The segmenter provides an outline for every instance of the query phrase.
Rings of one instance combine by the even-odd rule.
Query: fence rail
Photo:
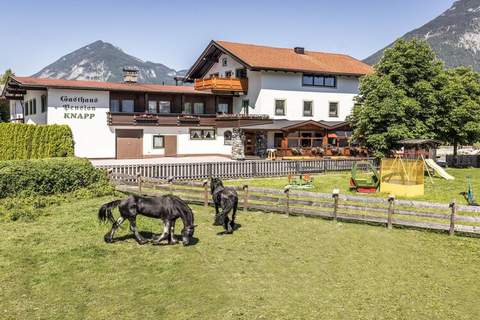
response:
[[[112,165],[98,165],[97,167],[111,170],[111,172],[116,174],[139,175],[150,178],[181,180],[199,180],[208,178],[212,176],[228,179],[261,177],[274,176],[285,176],[291,174],[314,173],[338,172],[351,170],[353,163],[368,161],[377,164],[374,158],[367,158],[359,159],[334,159],[285,161],[271,161],[263,160],[193,163],[174,163],[152,164]]]
[[[459,205],[453,200],[450,204],[415,201],[397,200],[393,197],[381,198],[340,194],[335,191],[331,194],[302,191],[286,189],[284,190],[244,186],[231,187],[239,191],[240,203],[239,209],[271,212],[292,215],[300,215],[328,219],[336,221],[355,222],[383,225],[391,229],[395,226],[400,227],[432,230],[446,232],[452,235],[456,234],[480,237],[480,207]],[[151,178],[112,173],[111,178],[117,185],[117,190],[128,193],[144,194],[154,196],[167,192],[176,194],[189,203],[207,206],[213,205],[210,199],[208,180],[184,182]]]

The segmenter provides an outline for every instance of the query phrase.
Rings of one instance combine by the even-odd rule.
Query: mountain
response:
[[[406,34],[401,38],[408,39],[416,38],[426,40],[431,46],[439,58],[443,60],[448,67],[454,67],[462,65],[471,66],[476,70],[480,72],[480,0],[460,0],[454,2],[450,9],[449,9],[436,18],[421,27]],[[378,62],[382,56],[385,49],[382,49],[363,61],[369,64],[374,64]],[[392,42],[387,48],[393,45]]]
[[[72,52],[62,57],[33,75],[35,77],[42,77],[75,80],[93,80],[117,82],[123,81],[123,66],[136,67],[139,71],[139,82],[174,84],[173,76],[180,75],[184,75],[186,70],[177,71],[162,64],[148,61],[143,61],[122,51],[121,49],[109,43],[105,42],[99,40]]]

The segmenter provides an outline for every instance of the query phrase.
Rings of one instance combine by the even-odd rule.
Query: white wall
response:
[[[46,91],[36,90],[28,90],[26,96],[25,94],[23,103],[25,106],[26,102],[28,102],[32,100],[36,100],[36,113],[34,114],[25,115],[24,120],[25,123],[32,124],[47,124],[47,112],[42,112],[41,107],[41,97],[42,95],[46,95],[47,93]]]
[[[109,91],[103,91],[73,90],[55,89],[48,89],[48,124],[64,124],[69,125],[72,130],[75,143],[75,155],[79,157],[96,158],[115,158],[115,135],[114,130],[107,125],[107,113],[109,110]]]
[[[218,128],[216,132],[216,140],[190,140],[190,128],[186,127],[154,127],[156,128],[149,127],[139,128],[135,127],[135,129],[144,129],[143,143],[144,155],[147,156],[160,156],[164,155],[164,149],[153,149],[153,135],[177,135],[177,155],[192,154],[219,154],[229,156],[231,156],[231,145],[225,145],[223,135],[226,130],[232,131],[232,129]],[[192,129],[211,129],[207,127],[192,127]],[[134,129],[131,127],[125,127],[125,129]]]
[[[215,73],[219,73],[220,78],[225,76],[225,71],[231,71],[232,73],[232,77],[235,77],[235,73],[236,69],[238,69],[245,68],[233,58],[231,56],[224,54],[222,54],[219,59],[217,63],[215,63],[207,73],[205,77],[208,78],[211,74]],[[227,58],[227,66],[223,66],[222,63],[223,58]]]
[[[255,107],[250,109],[250,114],[266,114],[275,119],[302,120],[312,120],[342,121],[350,114],[354,104],[354,98],[358,92],[358,86],[359,82],[358,78],[337,76],[337,88],[307,87],[302,86],[302,73],[265,72],[261,72],[261,80],[255,79],[252,87],[255,89],[250,92],[250,85],[248,95],[250,98],[250,104]],[[286,116],[276,116],[274,111],[276,99],[286,99]],[[303,117],[303,100],[313,101],[313,117]],[[338,117],[329,117],[329,102],[338,102]],[[260,83],[260,90],[257,89],[257,83]]]

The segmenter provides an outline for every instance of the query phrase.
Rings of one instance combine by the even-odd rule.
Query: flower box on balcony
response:
[[[157,124],[158,122],[158,116],[151,114],[143,114],[139,115],[135,115],[134,118],[134,122],[137,123],[148,124]]]
[[[200,122],[200,117],[196,116],[188,115],[180,115],[182,116],[178,116],[177,119],[178,122],[184,124],[186,123],[191,124],[199,124]]]

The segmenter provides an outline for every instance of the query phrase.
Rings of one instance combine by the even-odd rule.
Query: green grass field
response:
[[[110,226],[97,224],[96,213],[99,205],[112,199],[102,198],[47,208],[47,213],[30,223],[20,221],[0,224],[0,319],[478,319],[480,314],[479,296],[480,240],[419,231],[397,229],[389,231],[384,228],[365,225],[337,223],[316,219],[251,212],[239,214],[240,229],[232,236],[219,236],[220,227],[212,227],[212,208],[193,206],[198,226],[195,236],[200,240],[193,247],[138,245],[131,237],[126,223],[118,235],[126,240],[106,245],[102,237]],[[141,230],[158,233],[162,230],[158,221],[143,218],[138,221]]]
[[[472,185],[478,201],[480,202],[480,169],[448,169],[447,171],[456,178],[450,181],[436,177],[433,178],[433,185],[427,175],[425,178],[425,194],[421,197],[409,198],[413,200],[423,200],[435,202],[448,203],[455,198],[459,204],[466,204],[465,199],[459,193],[467,190],[467,178],[469,175],[472,179]],[[358,194],[349,190],[349,186],[350,172],[346,173],[341,173],[321,175],[314,176],[314,188],[307,191],[313,191],[327,193],[331,193],[334,188],[339,188],[342,193],[347,194]],[[286,177],[278,178],[256,179],[249,179],[230,181],[226,184],[235,185],[242,185],[246,184],[251,186],[283,189],[288,182]],[[387,197],[388,194],[376,193],[374,194],[368,194],[367,196]]]

